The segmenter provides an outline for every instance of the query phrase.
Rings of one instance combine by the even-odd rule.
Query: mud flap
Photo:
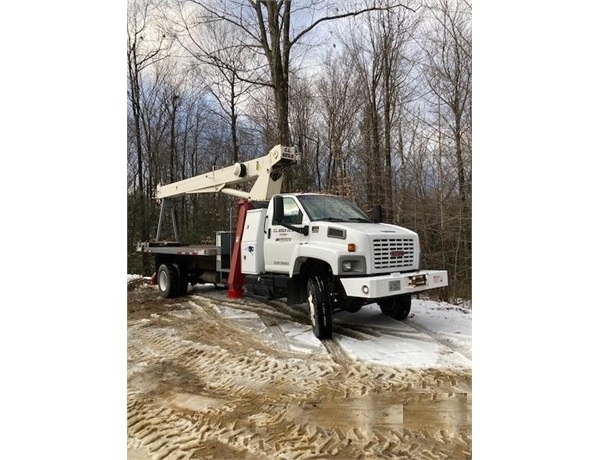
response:
[[[303,303],[307,301],[307,292],[306,283],[298,276],[294,276],[287,281],[287,305],[294,305]]]

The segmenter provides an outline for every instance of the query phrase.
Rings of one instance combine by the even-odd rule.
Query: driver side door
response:
[[[290,259],[294,248],[298,245],[302,243],[305,237],[301,234],[286,227],[272,222],[272,217],[273,213],[269,212],[264,245],[265,257],[265,268],[267,272],[284,273],[289,273],[291,263]],[[292,197],[283,197],[283,208],[284,210],[283,223],[299,227],[303,226],[304,216],[296,200]]]

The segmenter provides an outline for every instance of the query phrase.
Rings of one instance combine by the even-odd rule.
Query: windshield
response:
[[[325,195],[299,195],[298,198],[303,206],[311,221],[355,222],[372,222],[357,206],[347,199],[335,196]]]

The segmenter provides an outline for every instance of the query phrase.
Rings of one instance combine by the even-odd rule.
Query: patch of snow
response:
[[[334,315],[334,321],[337,326],[342,326],[342,330],[334,334],[334,338],[348,355],[357,360],[398,367],[423,368],[434,368],[443,367],[458,368],[471,367],[471,341],[472,318],[471,311],[448,303],[425,300],[413,299],[411,312],[406,322],[398,321],[383,315],[377,304],[368,304],[356,313],[341,312]]]

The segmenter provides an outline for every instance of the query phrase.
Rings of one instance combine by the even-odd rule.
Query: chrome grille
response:
[[[414,266],[415,249],[414,240],[409,238],[380,238],[373,239],[374,269],[403,268]]]

